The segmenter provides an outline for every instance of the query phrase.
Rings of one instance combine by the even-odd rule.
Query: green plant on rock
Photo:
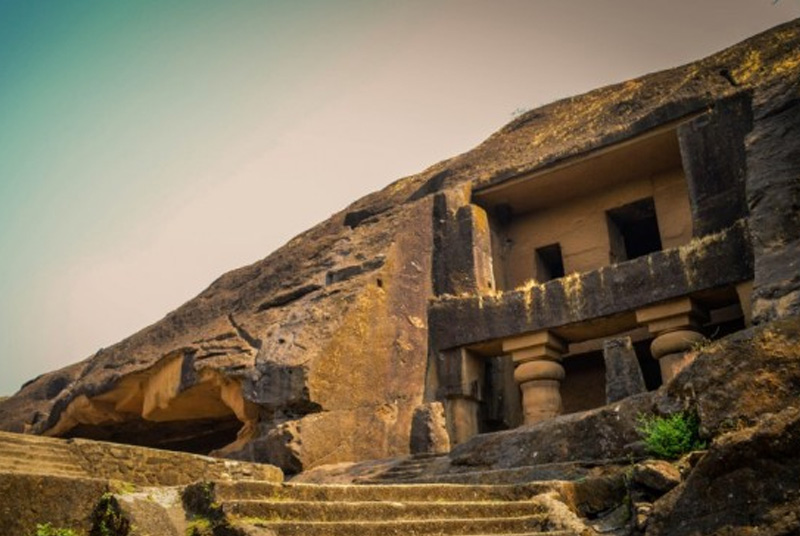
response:
[[[58,528],[54,527],[49,523],[45,523],[43,524],[37,524],[34,535],[37,536],[79,536],[79,533],[73,529],[69,528]]]
[[[114,495],[110,493],[106,493],[102,497],[94,509],[91,516],[92,527],[88,536],[129,536],[131,529],[131,525],[129,520],[122,512],[120,508],[119,503]]]
[[[215,501],[215,485],[211,482],[198,482],[185,487],[182,493],[182,503],[188,517],[188,525],[186,531],[186,536],[244,536],[242,531],[231,525],[221,505]]]
[[[707,443],[699,438],[699,419],[695,412],[679,412],[665,417],[653,416],[639,416],[637,430],[643,440],[648,453],[663,459],[675,459],[688,452],[704,449]]]

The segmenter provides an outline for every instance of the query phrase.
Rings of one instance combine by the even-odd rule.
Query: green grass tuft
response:
[[[688,452],[704,449],[707,444],[699,438],[699,419],[695,413],[687,412],[679,412],[666,417],[650,416],[639,416],[637,431],[644,441],[648,452],[657,457],[664,459],[675,459]]]
[[[59,528],[53,527],[49,522],[44,524],[37,524],[35,534],[35,536],[79,536],[79,533],[73,529],[67,528]]]

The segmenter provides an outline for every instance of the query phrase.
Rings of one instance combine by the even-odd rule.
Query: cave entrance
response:
[[[240,381],[226,376],[215,370],[194,371],[192,356],[180,354],[163,360],[150,369],[125,376],[106,392],[92,397],[81,395],[72,400],[60,416],[56,425],[44,433],[49,436],[93,439],[125,444],[202,454],[223,455],[235,451],[252,436],[258,417],[257,405],[244,399]]]
[[[135,419],[118,423],[110,423],[94,425],[80,424],[73,428],[62,437],[67,438],[81,438],[174,451],[208,455],[235,442],[243,424],[232,414],[229,418],[215,419],[200,419],[160,422],[147,421],[143,419]]]

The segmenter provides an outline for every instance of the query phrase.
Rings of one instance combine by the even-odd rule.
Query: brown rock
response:
[[[695,407],[701,422],[701,434],[709,437],[751,425],[764,413],[780,411],[796,402],[800,396],[800,317],[791,317],[784,320],[732,334],[701,352],[690,366],[684,369],[666,388],[657,403],[667,414],[671,410]]]
[[[649,460],[635,464],[633,470],[632,478],[634,483],[644,486],[650,490],[661,493],[665,493],[679,484],[681,480],[681,475],[678,469],[670,463],[662,460]]]
[[[451,449],[446,427],[444,406],[438,401],[421,405],[414,410],[411,431],[410,450],[412,454],[435,454],[447,452]]]
[[[0,477],[0,518],[3,534],[22,536],[35,533],[36,525],[50,523],[53,528],[70,528],[83,533],[88,533],[90,515],[96,503],[108,489],[107,481],[88,478],[62,477],[50,475],[2,473]]]
[[[716,441],[684,482],[656,503],[647,531],[648,536],[666,535],[675,536],[701,534],[737,534],[782,535],[800,533],[800,481],[797,477],[800,473],[800,409],[788,408],[778,414],[766,415],[753,427],[726,434]]]

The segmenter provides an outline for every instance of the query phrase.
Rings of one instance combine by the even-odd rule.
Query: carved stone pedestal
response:
[[[521,388],[524,420],[524,424],[531,424],[560,415],[562,411],[562,404],[560,392],[560,385],[565,375],[564,368],[557,362],[566,350],[565,343],[547,331],[544,331],[511,339],[503,342],[503,351],[510,353],[515,364],[514,378]]]

